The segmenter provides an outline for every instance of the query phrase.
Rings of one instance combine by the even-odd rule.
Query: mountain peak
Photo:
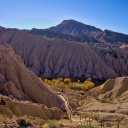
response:
[[[50,30],[60,32],[65,34],[74,35],[72,36],[84,34],[90,35],[94,35],[100,32],[102,32],[102,30],[93,26],[84,24],[85,23],[82,23],[72,19],[68,20],[64,20],[58,25],[54,27],[49,28]]]
[[[62,23],[82,23],[75,20],[71,19],[70,19],[68,20],[63,20]]]

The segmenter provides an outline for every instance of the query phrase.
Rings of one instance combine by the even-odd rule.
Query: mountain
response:
[[[58,25],[54,27],[49,28],[49,30],[55,31],[71,35],[76,35],[74,36],[79,35],[85,34],[88,35],[93,36],[98,33],[102,32],[102,30],[93,26],[84,24],[80,22],[73,20],[64,20],[63,22]]]
[[[42,84],[38,77],[31,71],[25,66],[21,58],[15,54],[11,47],[7,44],[6,43],[4,47],[3,45],[1,46],[0,44],[0,93],[8,96],[13,95],[13,97],[18,99],[19,100],[27,100],[32,101],[36,103],[40,103],[44,104],[48,107],[56,107],[61,108],[62,103],[63,103],[61,99],[49,90],[46,86],[47,85]]]
[[[98,41],[101,43],[116,44],[121,46],[124,42],[124,44],[128,44],[128,35],[116,32],[114,32],[110,30],[106,30],[102,31],[102,30],[93,26],[83,24],[83,23],[73,20],[64,20],[63,22],[58,25],[54,27],[49,28],[49,30],[55,31],[71,35],[75,36],[80,35],[78,36],[84,35],[88,36],[92,38],[93,36],[95,39],[95,41],[92,42],[95,42],[97,40]]]
[[[124,44],[128,44],[128,35],[120,33],[115,32],[108,30],[104,30],[104,31],[95,35],[95,37],[98,41],[112,44],[121,44],[121,46],[124,42]]]
[[[48,38],[53,39],[54,38],[61,39],[65,39],[69,41],[73,41],[80,42],[85,43],[83,42],[94,43],[102,43],[98,41],[98,40],[91,36],[86,35],[82,34],[84,35],[79,35],[75,36],[71,35],[58,32],[46,29],[37,29],[33,28],[32,30],[26,32],[29,32],[31,34],[45,36]]]
[[[27,67],[32,71],[33,71],[39,76],[45,78],[57,78],[61,77],[63,78],[68,77],[74,79],[78,79],[85,80],[86,78],[90,78],[98,80],[106,80],[109,78],[114,78],[118,76],[124,76],[128,75],[128,53],[126,50],[120,49],[99,49],[92,47],[91,47],[86,43],[81,43],[73,42],[61,39],[61,40],[57,39],[53,39],[51,40],[46,38],[42,36],[34,35],[21,31],[8,31],[10,32],[3,33],[0,38],[0,44],[3,44],[5,42],[11,45],[16,54],[20,56],[24,62]]]
[[[31,34],[36,35],[46,36],[46,37],[51,39],[55,38],[60,39],[65,39],[69,41],[74,41],[83,43],[85,42],[90,43],[95,46],[98,47],[102,46],[103,47],[105,48],[110,47],[119,47],[123,44],[128,44],[128,35],[121,33],[115,32],[110,30],[106,30],[102,31],[102,30],[93,26],[84,24],[80,22],[73,20],[64,20],[63,22],[58,25],[50,28],[48,29],[38,29],[34,28],[31,30],[29,30],[25,29],[21,31],[27,32]],[[0,34],[1,34],[8,31],[16,31],[19,29],[8,28],[0,27]]]

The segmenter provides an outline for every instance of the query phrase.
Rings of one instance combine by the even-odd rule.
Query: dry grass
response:
[[[10,117],[8,115],[4,114],[0,114],[0,118],[3,118],[8,119]]]

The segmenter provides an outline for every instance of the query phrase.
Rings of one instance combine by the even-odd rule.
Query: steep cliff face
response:
[[[41,83],[37,76],[33,72],[26,68],[26,67],[20,57],[16,55],[15,54],[12,49],[9,45],[4,45],[6,46],[0,46],[0,93],[2,93],[4,95],[13,95],[15,98],[20,99],[26,100],[30,100],[37,103],[42,103],[48,106],[49,107],[61,107],[62,103],[63,103],[59,97],[58,97],[48,89],[45,85]]]
[[[5,42],[11,45],[13,48],[16,54],[20,56],[23,60],[26,66],[31,70],[35,72],[38,76],[45,77],[53,78],[58,77],[68,77],[78,79],[92,78],[95,79],[103,79],[114,78],[118,76],[121,76],[128,75],[127,71],[128,69],[128,52],[122,49],[115,50],[115,49],[104,50],[100,49],[95,49],[87,44],[86,43],[82,44],[81,43],[71,42],[64,40],[60,40],[54,39],[50,40],[45,38],[41,36],[32,35],[25,32],[20,31],[16,31],[14,32],[7,32],[3,34],[0,38],[0,44],[4,43]]]

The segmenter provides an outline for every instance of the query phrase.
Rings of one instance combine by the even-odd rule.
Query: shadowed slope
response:
[[[62,102],[59,97],[58,97],[49,90],[47,88],[44,84],[42,84],[38,78],[32,71],[28,70],[24,64],[19,56],[15,55],[13,51],[10,46],[6,45],[7,46],[0,46],[0,93],[2,93],[4,95],[13,95],[15,98],[20,99],[32,100],[33,102],[42,103],[46,104],[48,107],[60,107],[62,104]]]

